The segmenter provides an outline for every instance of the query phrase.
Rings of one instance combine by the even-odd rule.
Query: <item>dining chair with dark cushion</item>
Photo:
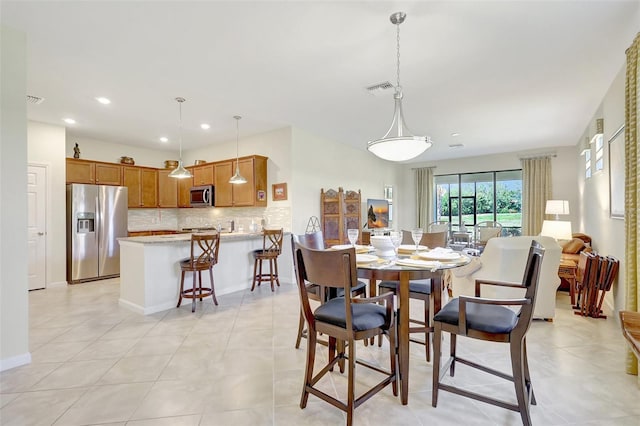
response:
[[[475,296],[461,296],[450,301],[434,316],[434,350],[432,404],[436,408],[439,390],[446,391],[511,410],[519,412],[524,426],[531,426],[530,404],[536,404],[528,366],[526,346],[526,335],[531,323],[535,304],[541,264],[545,249],[534,239],[530,247],[522,283],[513,283],[478,279],[475,283]],[[450,375],[454,377],[456,362],[514,382],[517,404],[501,400],[447,383],[443,383],[440,373],[441,345],[443,331],[450,333],[450,357],[445,365],[444,370],[448,367]],[[512,376],[457,355],[457,335],[485,341],[509,343]],[[502,286],[523,289],[524,297],[511,299],[490,299],[481,297],[481,289],[482,285]],[[509,307],[520,307],[517,312]]]
[[[354,409],[359,406],[391,383],[395,397],[398,393],[396,368],[397,364],[396,331],[393,296],[388,294],[370,298],[351,298],[351,288],[357,285],[356,253],[353,247],[340,250],[317,250],[308,248],[294,242],[294,262],[301,306],[308,325],[308,337],[306,365],[300,407],[305,409],[310,393],[346,412],[348,426],[353,424]],[[387,335],[389,342],[390,367],[388,370],[360,359],[356,359],[356,341],[372,338],[381,334]],[[328,394],[316,385],[337,364],[341,367],[346,361],[347,367],[347,391],[346,402]],[[345,297],[337,297],[322,304],[313,311],[310,305],[307,286],[309,282],[331,289],[342,289]],[[356,398],[355,393],[356,375],[356,363],[382,374],[381,380]],[[329,337],[329,352],[328,363],[314,373],[318,332]]]

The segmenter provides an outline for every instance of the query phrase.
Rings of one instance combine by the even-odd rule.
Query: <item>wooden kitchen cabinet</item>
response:
[[[94,184],[107,185],[112,185],[117,186],[122,185],[122,166],[118,164],[98,162],[86,160],[66,158],[66,183],[73,183]]]
[[[178,188],[178,207],[190,207],[190,190],[193,185],[193,178],[187,178],[183,179],[177,179],[178,183],[177,182]],[[191,168],[186,168],[192,173],[193,175],[193,171]]]
[[[231,184],[227,181],[235,174],[236,161],[232,160],[216,163],[214,168],[215,178],[215,207],[222,207],[267,206],[266,194],[267,174],[267,158],[261,156],[241,157],[238,163],[240,174],[247,179],[247,183],[237,185]]]
[[[158,206],[158,169],[132,166],[125,166],[123,169],[123,183],[128,189],[128,207],[133,208],[149,208]]]
[[[178,207],[178,182],[180,179],[169,177],[169,173],[173,170],[158,170],[158,207],[173,208]]]
[[[207,164],[205,165],[193,167],[192,173],[193,175],[193,186],[208,185],[215,185],[214,174],[214,164]]]

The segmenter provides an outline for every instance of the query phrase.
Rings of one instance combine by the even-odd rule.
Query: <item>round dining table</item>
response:
[[[409,365],[409,345],[410,341],[409,330],[409,282],[413,280],[430,279],[434,300],[434,316],[442,307],[443,277],[444,271],[465,265],[472,260],[467,256],[463,255],[463,260],[455,262],[440,262],[438,267],[425,268],[399,265],[392,261],[388,263],[379,263],[357,264],[358,278],[369,279],[369,288],[370,296],[375,296],[377,292],[376,285],[379,280],[400,282],[397,294],[398,304],[398,350],[400,390],[401,401],[404,406],[408,403]]]

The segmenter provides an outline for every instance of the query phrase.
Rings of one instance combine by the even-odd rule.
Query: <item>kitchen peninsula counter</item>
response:
[[[120,295],[119,304],[142,314],[146,315],[177,307],[181,271],[179,265],[179,261],[190,256],[191,233],[144,236],[120,238]],[[218,262],[213,269],[216,295],[222,295],[250,288],[253,274],[253,261],[252,250],[262,249],[262,233],[251,233],[235,232],[220,234],[220,245]],[[278,258],[278,266],[281,285],[290,285],[295,282],[289,232],[285,234],[282,253]],[[185,288],[190,288],[193,279],[191,273],[185,275]],[[208,273],[203,273],[203,284],[207,285],[209,281]],[[210,297],[205,303],[211,302]]]

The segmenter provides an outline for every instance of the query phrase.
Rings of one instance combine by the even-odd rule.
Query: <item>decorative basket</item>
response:
[[[121,164],[134,165],[135,163],[134,159],[130,157],[123,156],[120,158],[120,162]]]
[[[178,161],[174,160],[165,160],[164,165],[166,169],[175,169],[178,165]]]

